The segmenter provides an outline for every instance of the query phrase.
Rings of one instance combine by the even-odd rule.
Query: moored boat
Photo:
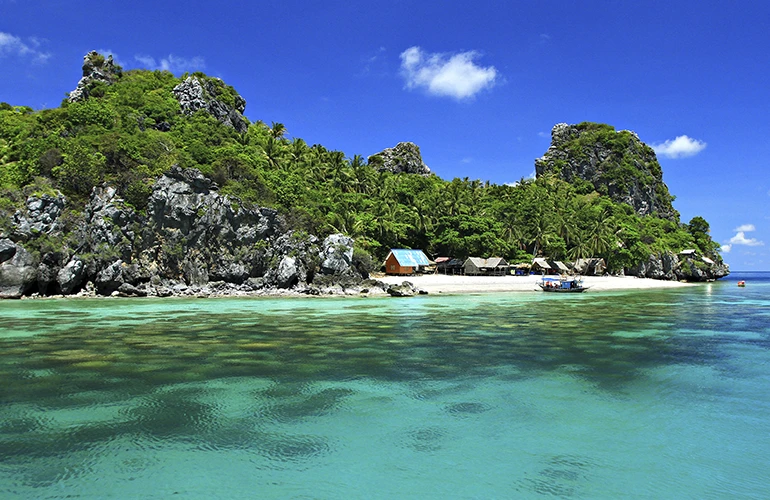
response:
[[[589,287],[583,285],[583,280],[579,277],[544,277],[541,281],[537,283],[541,290],[545,292],[568,293],[578,293],[586,291]]]

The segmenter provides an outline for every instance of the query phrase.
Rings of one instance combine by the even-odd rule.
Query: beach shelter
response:
[[[556,270],[561,273],[565,273],[569,271],[569,269],[565,264],[560,261],[552,261],[551,264],[551,268]]]
[[[454,274],[463,274],[463,261],[459,259],[455,258],[447,257],[437,257],[436,260],[437,266],[437,270],[439,273],[456,275]]]
[[[606,269],[606,264],[603,258],[582,258],[576,260],[573,266],[574,269],[577,273],[587,275],[602,275]]]
[[[532,271],[539,272],[543,271],[547,272],[551,270],[551,265],[547,262],[545,258],[534,258],[533,262],[531,267]]]
[[[487,258],[469,257],[463,264],[464,270],[466,275],[502,275],[507,273],[510,266],[505,259],[498,257]]]
[[[412,274],[421,267],[430,265],[430,262],[426,255],[420,250],[406,249],[391,249],[385,261],[385,273],[391,275],[408,275]]]

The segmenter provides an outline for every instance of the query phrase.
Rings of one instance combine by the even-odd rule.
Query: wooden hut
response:
[[[436,260],[437,268],[437,272],[445,274],[455,275],[459,274],[463,274],[464,270],[463,265],[463,260],[449,257],[437,257]]]
[[[531,268],[533,272],[540,273],[547,273],[552,271],[551,264],[544,258],[535,258],[532,263]]]
[[[391,249],[385,261],[385,273],[391,275],[409,275],[413,274],[421,268],[430,265],[430,262],[426,255],[420,250],[404,249]]]
[[[510,267],[505,259],[498,257],[487,258],[469,257],[463,264],[464,270],[466,275],[503,275],[508,274]]]
[[[604,274],[606,270],[606,264],[603,258],[584,258],[582,259],[577,259],[573,266],[575,272],[585,275],[592,275],[596,276]]]

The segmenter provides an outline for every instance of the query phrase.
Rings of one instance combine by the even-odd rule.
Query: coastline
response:
[[[476,276],[435,274],[431,275],[408,275],[402,276],[382,275],[372,276],[369,281],[358,286],[348,287],[335,286],[292,289],[269,288],[247,291],[234,287],[207,286],[209,285],[183,287],[170,293],[160,295],[154,288],[141,295],[114,293],[108,296],[96,294],[93,289],[69,295],[33,296],[21,296],[21,300],[83,299],[94,298],[112,299],[130,297],[173,298],[284,297],[380,297],[388,295],[387,287],[400,285],[405,282],[411,283],[415,292],[421,291],[431,295],[457,295],[486,293],[539,292],[537,282],[543,277],[539,275],[517,276]],[[615,291],[675,288],[695,286],[696,283],[660,280],[627,276],[586,276],[582,278],[589,291]]]
[[[476,276],[435,274],[433,275],[396,276],[382,276],[375,279],[391,285],[400,284],[404,281],[409,281],[417,288],[432,294],[496,293],[503,292],[525,292],[538,291],[537,282],[543,277],[539,275],[515,276]],[[585,286],[590,287],[589,291],[607,291],[645,289],[674,288],[695,286],[695,283],[688,283],[627,276],[587,276],[583,278]]]

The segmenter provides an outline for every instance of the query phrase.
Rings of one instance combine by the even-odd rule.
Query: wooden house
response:
[[[503,275],[508,274],[510,267],[506,260],[499,257],[487,258],[469,257],[463,264],[464,270],[466,275]]]
[[[462,275],[464,271],[463,264],[463,260],[455,258],[447,257],[437,257],[436,260],[437,268],[437,272],[439,273],[451,275]]]
[[[426,255],[420,250],[404,249],[391,249],[385,260],[385,273],[391,275],[410,275],[423,268],[430,265],[430,262]]]

